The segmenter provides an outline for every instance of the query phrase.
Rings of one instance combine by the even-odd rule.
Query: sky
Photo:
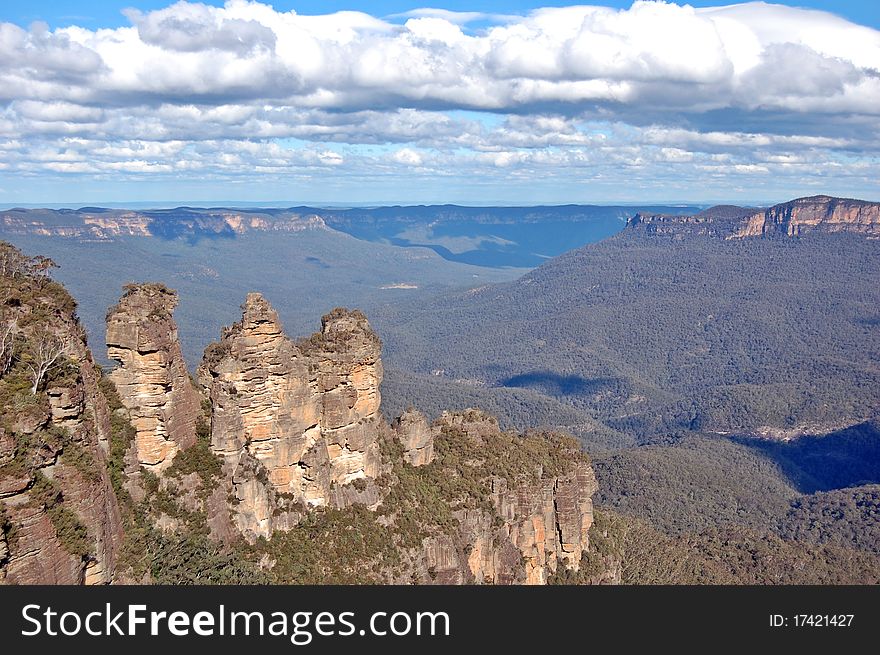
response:
[[[429,8],[417,2],[259,2],[244,0],[198,3],[146,0],[87,2],[33,0],[0,4],[0,205],[153,202],[464,203],[523,204],[583,202],[774,202],[817,193],[880,200],[880,12],[872,2],[804,1],[790,4],[636,1],[577,6],[519,1],[460,0]]]

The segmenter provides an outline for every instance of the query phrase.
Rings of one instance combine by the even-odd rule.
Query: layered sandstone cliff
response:
[[[732,237],[737,238],[781,234],[789,236],[798,236],[812,231],[827,232],[847,232],[880,237],[880,203],[876,203],[857,200],[835,198],[827,196],[814,196],[790,201],[750,215],[734,232]]]
[[[110,375],[129,414],[136,432],[135,445],[138,464],[159,472],[170,465],[176,452],[195,443],[195,422],[199,411],[200,399],[190,380],[182,354],[172,313],[178,302],[176,293],[157,283],[126,286],[126,294],[107,314],[107,335],[108,357],[119,364]]]
[[[3,311],[0,317],[0,333],[10,326],[15,336],[15,357],[0,373],[0,584],[107,584],[114,579],[122,534],[120,513],[106,467],[111,431],[108,404],[98,385],[99,374],[74,311],[75,305],[60,285],[12,268],[16,275],[0,277]],[[32,365],[56,344],[64,346],[37,386],[35,394],[30,390]]]
[[[339,309],[324,317],[321,332],[297,345],[285,335],[276,312],[261,294],[253,293],[246,298],[241,321],[223,330],[221,340],[208,347],[198,377],[212,406],[211,427],[211,447],[221,458],[235,488],[237,522],[247,537],[270,535],[272,531],[288,524],[290,518],[276,511],[278,496],[310,506],[335,505],[332,488],[377,475],[379,463],[377,439],[382,371],[379,341],[362,314]]]
[[[114,240],[120,237],[178,237],[197,238],[201,236],[238,235],[250,232],[299,232],[327,227],[321,217],[311,212],[301,213],[294,210],[279,210],[198,209],[182,207],[174,209],[145,211],[101,208],[63,209],[25,209],[19,208],[0,210],[0,231],[12,234],[29,234],[100,241]]]
[[[222,331],[220,340],[208,347],[198,371],[199,389],[193,386],[183,363],[172,314],[177,294],[159,284],[132,285],[108,314],[107,349],[119,366],[102,380],[73,311],[73,303],[60,286],[35,275],[16,279],[26,289],[9,304],[16,316],[2,314],[23,347],[48,331],[70,345],[33,394],[26,383],[32,353],[0,358],[0,544],[0,581],[14,583],[200,582],[337,581],[416,583],[545,584],[562,568],[576,572],[589,555],[595,476],[574,439],[555,434],[521,436],[502,431],[495,419],[477,410],[445,414],[432,424],[414,409],[388,424],[381,416],[382,346],[362,312],[338,309],[323,317],[320,332],[295,342],[286,336],[271,304],[257,292],[247,295],[240,321]],[[614,576],[590,564],[586,578],[595,582],[613,581]],[[57,312],[39,313],[49,299]],[[118,501],[124,510],[126,535],[123,531]]]
[[[730,206],[713,207],[693,215],[636,214],[627,221],[628,228],[649,234],[670,236],[699,235],[729,239],[778,236],[796,237],[813,232],[826,233],[852,233],[875,237],[880,236],[880,203],[823,196],[814,196],[794,200],[765,209],[759,209]]]
[[[438,443],[443,449],[464,450],[470,455],[487,454],[483,459],[468,458],[466,465],[474,467],[473,476],[484,474],[490,506],[473,505],[456,509],[453,514],[459,526],[454,533],[427,538],[424,543],[425,562],[434,575],[433,581],[446,584],[545,584],[561,565],[577,572],[583,556],[589,549],[589,530],[593,523],[592,495],[597,491],[597,482],[592,469],[574,441],[545,436],[511,437],[500,430],[496,419],[476,410],[445,414],[435,423]],[[449,466],[454,458],[441,457],[442,475],[457,475]],[[551,446],[545,449],[548,438]]]
[[[394,421],[393,427],[404,450],[404,457],[411,466],[422,466],[431,463],[434,459],[434,439],[439,430],[438,426],[430,426],[425,416],[414,409],[410,409],[403,414]]]

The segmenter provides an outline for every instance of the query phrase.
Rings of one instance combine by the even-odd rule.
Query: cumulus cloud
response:
[[[582,6],[539,9],[523,17],[422,9],[383,19],[354,11],[308,17],[247,0],[229,0],[222,8],[181,1],[156,11],[127,10],[131,26],[114,29],[23,27],[0,23],[0,151],[4,152],[4,171],[151,174],[199,170],[219,175],[295,168],[336,170],[338,175],[379,170],[421,175],[503,170],[580,171],[579,175],[606,180],[617,171],[638,169],[661,180],[671,169],[694,176],[707,171],[743,175],[785,172],[806,175],[810,156],[817,171],[854,161],[856,174],[868,176],[875,170],[880,138],[880,32],[825,13],[757,2],[703,10],[666,2],[637,1],[627,10]],[[392,146],[378,155],[370,146]]]
[[[256,50],[273,51],[276,44],[275,31],[255,20],[228,17],[203,4],[177,3],[171,7],[145,14],[135,9],[128,9],[124,13],[137,28],[139,38],[145,43],[164,49],[181,52],[201,52],[213,50],[229,51],[243,57]]]
[[[403,148],[393,153],[392,158],[394,161],[402,164],[413,166],[421,166],[423,163],[423,156],[418,152],[410,148]]]
[[[667,106],[687,111],[697,99],[701,108],[774,106],[794,96],[808,103],[830,96],[865,112],[864,91],[876,102],[880,93],[880,33],[821,13],[758,3],[737,6],[728,11],[704,10],[662,2],[637,1],[628,11],[584,6],[540,10],[471,35],[463,31],[459,13],[420,11],[400,25],[352,11],[314,17],[274,11],[269,5],[233,0],[221,8],[180,2],[155,12],[127,11],[134,27],[93,31],[71,26],[51,33],[39,25],[27,32],[8,23],[0,27],[0,54],[4,54],[3,75],[23,83],[16,91],[19,97],[44,98],[46,89],[37,84],[58,74],[92,76],[75,90],[56,87],[55,95],[132,105],[167,101],[221,104],[231,98],[305,108],[379,108],[404,106],[522,111],[546,103],[568,103],[572,111],[609,101],[635,103],[653,95],[654,84],[686,92],[667,94]],[[768,22],[782,28],[768,30]]]

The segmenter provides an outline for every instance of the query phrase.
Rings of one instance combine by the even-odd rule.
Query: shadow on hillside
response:
[[[870,421],[824,435],[802,437],[789,442],[762,441],[749,438],[734,438],[737,442],[760,452],[778,464],[789,479],[802,493],[811,493],[880,482],[880,420]]]
[[[589,378],[577,375],[564,375],[549,371],[536,371],[514,376],[501,381],[501,386],[509,387],[533,389],[552,396],[582,396],[595,394],[607,389],[616,387],[618,380],[609,377]]]

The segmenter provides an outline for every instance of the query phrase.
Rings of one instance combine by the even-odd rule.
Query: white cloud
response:
[[[409,148],[403,148],[392,153],[392,158],[395,162],[411,166],[421,166],[423,163],[423,156],[418,152]]]
[[[757,2],[709,9],[640,0],[625,10],[583,6],[540,9],[521,17],[427,9],[412,10],[396,21],[348,11],[313,17],[275,10],[266,3],[230,0],[221,8],[181,1],[155,12],[128,11],[131,27],[92,30],[77,26],[52,31],[39,23],[27,29],[0,23],[0,146],[6,171],[163,175],[175,171],[200,171],[207,175],[246,175],[255,171],[320,170],[360,176],[382,171],[471,176],[477,172],[579,170],[596,177],[628,180],[634,169],[661,179],[671,167],[679,176],[709,170],[750,176],[785,170],[811,175],[804,163],[814,160],[816,175],[848,161],[861,176],[876,171],[880,138],[880,32],[825,13]],[[373,145],[390,145],[380,156],[368,150]]]
[[[215,105],[263,102],[273,106],[355,108],[402,106],[516,109],[547,102],[588,105],[608,101],[634,103],[653,96],[655,85],[684,92],[679,104],[673,91],[666,94],[668,106],[686,110],[697,101],[706,107],[782,107],[796,110],[793,99],[805,101],[807,109],[829,96],[845,107],[877,114],[856,96],[866,92],[879,99],[880,33],[819,12],[755,3],[719,10],[640,1],[624,11],[589,6],[543,9],[472,36],[462,31],[457,15],[426,11],[400,25],[352,11],[312,17],[278,12],[263,4],[231,0],[224,8],[181,2],[155,12],[127,12],[135,27],[93,31],[75,27],[49,32],[39,27],[27,32],[7,23],[0,27],[0,77],[19,83],[14,92],[18,99],[85,101],[133,106],[163,102]],[[69,86],[71,77],[82,77],[75,89]]]

